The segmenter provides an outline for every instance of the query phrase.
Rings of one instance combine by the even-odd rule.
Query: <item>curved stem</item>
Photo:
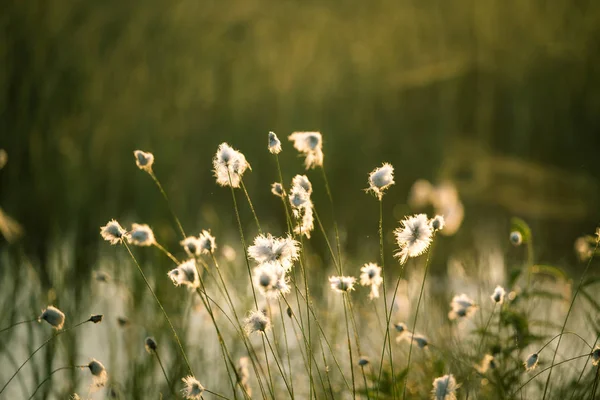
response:
[[[597,249],[600,243],[600,237],[596,240],[596,244],[593,252],[582,275],[578,286],[570,304],[568,311],[561,329],[561,335],[564,331],[569,317],[578,294],[581,288]],[[543,400],[545,400],[551,377],[552,373],[552,367],[556,358],[557,353],[561,342],[562,337],[560,336],[556,347],[554,353],[550,367],[550,371],[547,378],[544,388]]]
[[[156,184],[167,203],[170,212],[175,221],[178,228],[183,238],[184,240],[186,236],[186,235],[180,222],[178,218],[174,212],[170,202],[167,195],[158,179],[157,178],[153,171],[148,172]]]
[[[514,398],[514,397],[518,392],[522,390],[524,386],[525,386],[534,379],[541,374],[550,369],[554,366],[560,365],[577,359],[590,356],[589,352],[588,354],[581,355],[564,360],[541,370],[533,376],[518,388],[510,397],[510,398]]]
[[[575,332],[570,331],[566,331],[559,334],[557,334],[540,348],[537,353],[538,354],[553,341],[557,338],[561,337],[562,335],[571,334],[577,337],[583,341],[590,349],[590,350],[594,349],[592,347],[585,339]]]
[[[1,329],[0,328],[0,333],[1,333],[8,330],[21,324],[33,322],[38,321],[38,318],[34,318],[34,319],[23,321],[17,322],[5,328]]]
[[[153,296],[168,323],[182,355],[189,371],[190,375],[194,376],[192,369],[182,344],[172,323],[162,304],[155,293],[150,284],[148,280],[137,260],[133,254],[130,248],[125,241],[122,242],[133,260],[136,266],[146,285]]]
[[[172,385],[168,378],[167,374],[164,367],[160,357],[157,351],[153,351],[153,352],[156,357],[160,367],[162,371],[170,391],[174,398],[176,397],[176,394]]]
[[[248,192],[246,188],[242,178],[240,176],[240,180],[241,186],[247,199],[248,203],[252,213],[260,235],[261,233],[262,235],[262,230],[259,221]]]
[[[588,358],[585,363],[574,386],[577,388],[582,378],[586,368],[588,364],[591,357],[588,357]],[[594,342],[593,346],[596,346],[597,343],[600,338],[600,333],[599,333],[596,338],[595,342]],[[570,399],[573,399],[576,389],[574,389],[571,395]]]
[[[54,370],[50,372],[48,376],[41,382],[38,385],[32,394],[29,398],[29,400],[33,399],[38,390],[39,390],[44,383],[51,379],[51,378],[53,374],[62,370],[68,369],[83,368],[87,367],[87,365],[81,365],[79,366],[73,366],[61,367]]]
[[[57,332],[43,343],[31,353],[27,359],[23,362],[11,377],[6,383],[0,390],[0,394],[3,393],[6,388],[10,383],[33,356],[46,345],[55,338],[64,333],[70,330],[74,329],[83,324],[92,321],[88,319],[77,324],[71,327],[69,327]]]
[[[284,372],[278,360],[277,359],[276,354],[272,346],[268,337],[265,332],[265,334],[263,335],[270,349],[277,366],[284,382],[289,394],[290,394],[291,398],[294,398],[293,392],[287,380]]]

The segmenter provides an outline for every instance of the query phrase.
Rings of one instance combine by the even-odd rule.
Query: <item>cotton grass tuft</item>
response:
[[[493,302],[497,304],[503,304],[505,296],[506,293],[504,288],[498,285],[495,289],[493,293],[490,297]]]
[[[261,311],[252,311],[245,320],[245,332],[249,335],[255,332],[260,332],[264,333],[271,328],[271,323],[269,318]]]
[[[49,306],[43,310],[41,315],[38,317],[38,321],[44,320],[53,327],[57,330],[59,330],[63,328],[65,320],[65,314],[57,308],[53,306]]]
[[[324,156],[322,149],[322,136],[320,132],[294,132],[287,138],[295,143],[292,145],[301,153],[305,155],[305,166],[307,170],[317,167],[322,167]]]
[[[450,304],[451,310],[448,315],[449,319],[453,320],[471,317],[476,311],[477,307],[472,299],[465,294],[461,294],[453,297],[453,298]]]
[[[392,165],[388,163],[384,163],[381,167],[375,169],[370,173],[368,178],[369,188],[366,189],[366,191],[372,191],[379,200],[381,200],[386,189],[388,189],[391,185],[395,184],[394,179],[394,169]]]
[[[182,393],[185,398],[189,400],[198,400],[202,398],[202,395],[205,390],[204,386],[194,377],[190,375],[182,379],[185,385],[186,386],[182,389]]]
[[[455,393],[459,386],[456,381],[453,375],[449,374],[441,377],[436,378],[433,382],[433,388],[431,394],[431,400],[457,400],[456,393]]]
[[[140,224],[134,223],[130,232],[128,232],[126,236],[129,243],[134,245],[141,246],[151,246],[156,243],[154,235],[152,229],[148,225],[144,224]]]
[[[339,293],[347,293],[354,290],[354,285],[356,280],[354,277],[342,276],[333,276],[329,278],[329,280],[331,289]]]
[[[216,155],[213,159],[213,171],[219,185],[224,186],[230,186],[234,188],[239,188],[242,176],[247,169],[251,169],[250,165],[243,154],[229,146],[226,142],[219,145]]]
[[[103,239],[109,242],[110,244],[115,245],[121,243],[126,234],[126,232],[117,221],[113,219],[113,220],[109,221],[106,225],[100,228],[100,232]]]
[[[198,275],[196,267],[196,263],[194,259],[191,259],[181,264],[176,268],[168,272],[168,275],[176,286],[184,285],[192,289],[198,288],[200,284]]]
[[[134,155],[136,162],[136,164],[140,169],[152,174],[152,168],[154,161],[154,157],[152,153],[146,152],[139,150],[135,150]]]
[[[382,269],[377,264],[373,263],[367,263],[361,268],[360,283],[363,286],[369,286],[371,290],[369,296],[370,299],[379,298],[379,288],[383,281],[381,274]]]
[[[600,346],[596,346],[593,350],[591,354],[592,364],[595,366],[599,366],[600,362]]]
[[[268,137],[268,148],[270,153],[273,154],[279,154],[282,150],[281,143],[277,136],[274,132],[269,132]]]
[[[427,251],[431,243],[433,232],[426,214],[418,214],[404,219],[400,222],[401,226],[394,231],[399,249],[394,255],[400,259],[400,264],[404,264],[409,257],[416,257]]]
[[[93,386],[97,388],[103,387],[106,383],[108,378],[106,370],[103,364],[96,359],[92,359],[87,366],[92,374],[93,376]]]
[[[537,366],[538,365],[539,357],[537,353],[533,353],[528,356],[524,363],[527,372],[534,370]]]

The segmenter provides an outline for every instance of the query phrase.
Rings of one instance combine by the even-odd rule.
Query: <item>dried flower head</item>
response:
[[[181,264],[176,268],[168,272],[168,275],[176,286],[185,285],[192,289],[196,289],[200,284],[197,270],[196,265],[195,259],[191,259]]]
[[[599,366],[600,362],[600,346],[596,346],[593,350],[591,354],[592,364],[595,366]]]
[[[279,154],[282,150],[281,143],[277,136],[274,132],[269,132],[268,137],[268,148],[270,153],[273,154]]]
[[[215,237],[211,235],[210,231],[202,230],[198,237],[200,252],[203,254],[213,254],[217,247]]]
[[[151,246],[156,243],[154,235],[152,229],[148,225],[144,224],[138,224],[134,223],[130,232],[126,235],[129,243],[134,245],[141,246]]]
[[[299,244],[296,240],[292,239],[289,235],[283,238],[279,238],[273,237],[270,233],[266,235],[258,235],[255,239],[253,245],[248,247],[248,255],[258,263],[273,262],[279,263],[286,271],[290,269],[295,261],[299,258]]]
[[[494,356],[486,353],[480,363],[475,365],[475,369],[481,374],[485,374],[490,368],[492,369],[496,368],[496,364]]]
[[[445,226],[445,221],[444,217],[440,215],[436,215],[430,222],[432,230],[435,232],[436,231],[442,230]]]
[[[528,356],[524,363],[524,365],[526,369],[526,371],[530,371],[536,368],[538,364],[539,358],[538,353],[533,353]]]
[[[121,243],[126,233],[126,232],[117,221],[113,219],[113,220],[109,221],[106,225],[100,228],[100,232],[103,239],[109,242],[113,245]]]
[[[369,297],[371,299],[379,297],[379,288],[383,281],[383,279],[381,276],[381,267],[374,263],[367,263],[361,268],[360,283],[363,286],[370,286],[371,290]]]
[[[99,314],[100,315],[92,315],[89,320],[89,321],[94,323],[95,324],[102,322],[103,318],[103,315]]]
[[[453,297],[453,298],[450,304],[451,310],[448,315],[450,320],[460,319],[461,318],[468,318],[474,314],[477,308],[473,300],[469,298],[466,294],[461,294]]]
[[[292,186],[298,186],[303,188],[309,196],[311,195],[313,191],[312,184],[306,175],[296,175],[292,180]]]
[[[491,296],[492,301],[498,304],[502,304],[504,302],[504,298],[506,293],[504,288],[498,285]]]
[[[150,174],[152,171],[152,166],[154,161],[154,157],[152,153],[146,152],[139,150],[134,150],[134,156],[136,161],[136,165],[142,170],[146,171]]]
[[[193,257],[201,255],[200,254],[201,247],[199,239],[193,236],[189,236],[180,242],[180,243],[189,257]]]
[[[49,306],[43,310],[41,315],[38,317],[38,321],[44,320],[56,329],[59,330],[63,328],[65,320],[65,314],[61,311],[53,306]]]
[[[275,298],[282,294],[286,294],[290,292],[290,287],[286,275],[286,271],[279,262],[272,261],[268,261],[254,268],[253,273],[253,282],[256,288],[267,298]]]
[[[404,264],[409,257],[416,257],[424,253],[428,248],[432,240],[433,233],[426,214],[420,214],[405,218],[401,222],[401,227],[394,231],[399,249],[394,255],[400,258],[400,263]]]
[[[406,324],[401,322],[402,323],[398,323],[394,324],[395,329],[400,333],[408,332],[408,329]]]
[[[394,179],[394,169],[392,165],[388,163],[384,163],[381,167],[374,169],[369,175],[368,181],[369,185],[368,191],[372,191],[376,195],[379,200],[381,200],[385,190],[395,183],[393,179]]]
[[[427,347],[428,345],[428,340],[424,335],[420,334],[413,334],[412,336],[412,340],[417,344],[419,348],[423,349]]]
[[[459,386],[456,382],[454,376],[450,374],[451,375],[445,375],[441,377],[436,378],[433,382],[433,387],[431,395],[432,400],[457,400],[456,393],[455,393]]]
[[[523,239],[522,234],[518,231],[515,231],[511,232],[509,237],[510,241],[514,246],[518,246],[522,244]]]
[[[358,361],[358,365],[362,367],[363,367],[369,364],[370,362],[368,358],[364,357],[360,357]]]
[[[354,290],[354,285],[356,280],[354,277],[342,276],[333,276],[329,278],[330,285],[333,290],[340,293],[347,293]]]
[[[191,400],[198,400],[202,398],[202,395],[205,390],[204,386],[194,377],[190,375],[182,379],[185,385],[185,386],[182,390],[183,395],[186,399]]]
[[[248,335],[255,332],[265,332],[270,329],[271,325],[270,320],[262,311],[252,311],[249,315],[245,320],[245,330]]]
[[[157,350],[157,344],[154,338],[152,337],[147,337],[144,344],[145,346],[145,348],[148,353],[152,353],[152,352]]]
[[[322,149],[322,136],[320,132],[294,132],[287,138],[294,142],[294,148],[305,155],[305,166],[307,170],[316,167],[322,166],[324,157]]]
[[[274,194],[274,195],[282,198],[285,197],[285,192],[282,184],[278,182],[274,182],[276,183],[272,183],[271,188],[271,193]]]
[[[243,154],[229,146],[227,143],[222,143],[218,148],[217,152],[213,160],[214,173],[218,184],[222,186],[231,186],[235,188],[239,187],[242,176],[246,169],[251,169],[249,164]]]
[[[93,358],[87,366],[92,374],[94,379],[93,385],[97,388],[102,387],[106,384],[107,378],[107,373],[105,368],[102,363]]]

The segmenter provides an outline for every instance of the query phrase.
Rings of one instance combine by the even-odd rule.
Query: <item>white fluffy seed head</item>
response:
[[[294,132],[287,138],[294,142],[294,147],[300,152],[305,155],[305,166],[307,170],[317,167],[322,166],[324,157],[322,149],[322,136],[320,132]]]
[[[384,163],[381,167],[374,169],[369,175],[368,181],[369,185],[368,191],[372,191],[376,195],[379,200],[381,200],[383,196],[385,190],[395,183],[394,180],[394,169],[392,165],[388,163]]]
[[[261,332],[263,333],[269,330],[271,326],[270,319],[261,311],[252,311],[245,320],[245,332],[249,335],[255,332]]]
[[[213,160],[213,170],[218,184],[222,186],[231,186],[235,188],[239,187],[243,173],[248,169],[251,170],[250,166],[245,157],[242,153],[232,148],[226,143],[222,143],[218,148],[217,152]]]
[[[176,286],[184,285],[192,289],[198,288],[200,284],[198,274],[197,272],[195,259],[191,259],[181,264],[176,268],[168,272],[168,275]]]
[[[383,279],[381,276],[381,267],[374,263],[368,263],[361,267],[360,282],[361,286],[370,286],[371,290],[369,297],[371,299],[379,297],[379,288],[383,281]]]
[[[156,243],[154,235],[152,229],[148,225],[144,224],[138,224],[134,223],[130,232],[128,232],[126,236],[129,243],[134,245],[141,246],[151,246]]]
[[[292,268],[294,262],[299,258],[299,242],[288,236],[280,238],[273,237],[270,233],[266,235],[258,235],[255,239],[253,245],[248,247],[248,255],[260,264],[267,262],[278,262],[286,271]]]
[[[524,363],[524,365],[526,369],[526,371],[530,371],[534,370],[537,366],[538,365],[539,357],[537,353],[533,353],[528,356]]]
[[[428,345],[428,340],[424,335],[420,334],[413,334],[412,336],[412,340],[417,344],[419,348],[423,349],[427,347]]]
[[[354,285],[356,280],[354,277],[342,276],[333,276],[329,278],[329,280],[331,289],[339,293],[347,293],[354,290]]]
[[[506,293],[504,288],[498,285],[491,296],[491,299],[494,303],[501,304],[504,302],[505,295]]]
[[[154,161],[154,157],[152,153],[146,152],[139,150],[135,150],[134,155],[136,162],[136,164],[140,169],[150,173],[152,172],[152,168]]]
[[[472,299],[465,294],[461,294],[453,297],[453,298],[450,304],[451,310],[448,315],[450,320],[453,320],[471,317],[476,311],[477,307]]]
[[[475,365],[475,369],[481,374],[485,374],[490,368],[493,369],[496,367],[496,363],[494,358],[495,357],[489,354],[485,354],[483,358],[480,363]]]
[[[282,184],[278,182],[274,182],[276,183],[272,183],[271,188],[271,193],[274,194],[274,195],[282,198],[285,197],[285,192]]]
[[[126,234],[126,232],[117,221],[113,219],[113,220],[109,221],[106,225],[100,228],[100,232],[103,239],[114,245],[121,243]]]
[[[65,319],[65,314],[54,306],[49,306],[43,310],[41,315],[38,317],[38,321],[44,320],[53,327],[58,330],[62,329],[64,325]]]
[[[457,400],[456,393],[455,393],[459,386],[456,381],[453,375],[449,374],[441,377],[436,378],[433,382],[433,387],[431,395],[432,400]]]
[[[202,398],[202,395],[205,390],[204,386],[194,377],[190,375],[182,379],[185,385],[182,391],[183,396],[188,400],[198,400]]]
[[[215,237],[211,235],[210,231],[206,230],[202,230],[198,237],[198,241],[200,249],[201,254],[213,254],[217,247],[216,245],[216,241]]]
[[[269,132],[268,139],[268,148],[270,153],[273,154],[279,154],[282,150],[281,143],[277,136],[274,132]]]
[[[288,283],[288,279],[286,276],[286,271],[279,262],[273,261],[268,261],[254,268],[253,273],[253,282],[255,287],[267,298],[276,298],[280,295],[283,295],[289,293],[291,289]]]
[[[394,231],[399,249],[394,255],[400,259],[401,264],[405,263],[409,257],[416,257],[427,251],[432,240],[433,232],[426,214],[418,214],[404,219],[400,222],[401,226]]]
[[[189,257],[192,257],[199,256],[201,251],[201,244],[199,239],[193,236],[189,236],[180,242],[181,245],[184,249]]]
[[[296,175],[292,180],[292,187],[298,186],[303,188],[309,196],[311,195],[313,191],[312,184],[306,175]]]
[[[106,384],[107,378],[107,373],[105,368],[103,364],[96,359],[92,359],[87,366],[92,374],[94,380],[93,385],[97,388],[102,387]]]

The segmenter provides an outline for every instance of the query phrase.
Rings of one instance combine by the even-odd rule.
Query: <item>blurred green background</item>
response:
[[[40,264],[43,286],[52,287],[50,276],[44,276],[44,266],[54,239],[74,234],[75,273],[86,277],[98,255],[99,229],[109,218],[150,223],[164,243],[176,245],[177,238],[164,203],[149,177],[135,167],[132,151],[139,148],[156,154],[155,170],[189,233],[208,227],[219,232],[236,229],[228,190],[217,187],[211,173],[211,159],[219,143],[226,141],[245,153],[254,170],[245,179],[261,219],[283,226],[278,200],[269,193],[269,184],[276,180],[273,158],[266,151],[267,131],[274,130],[284,142],[282,160],[286,185],[294,174],[303,172],[301,161],[285,137],[294,130],[320,130],[324,136],[325,164],[334,192],[339,223],[344,228],[345,250],[352,255],[366,236],[376,234],[377,202],[358,190],[365,188],[367,173],[384,160],[396,166],[396,185],[385,199],[386,214],[399,218],[407,212],[406,195],[416,178],[455,180],[467,207],[467,222],[492,211],[527,218],[534,228],[555,227],[552,234],[538,228],[548,251],[561,244],[560,257],[570,253],[575,236],[591,232],[600,218],[598,195],[600,131],[600,3],[592,1],[455,0],[287,1],[65,1],[54,2],[6,0],[0,18],[0,147],[7,150],[10,162],[0,172],[0,207],[24,226],[24,250]],[[323,189],[314,200],[327,209]],[[320,184],[320,174],[311,171],[310,178]],[[248,210],[242,211],[245,222],[252,223]],[[484,164],[487,178],[480,179]]]

